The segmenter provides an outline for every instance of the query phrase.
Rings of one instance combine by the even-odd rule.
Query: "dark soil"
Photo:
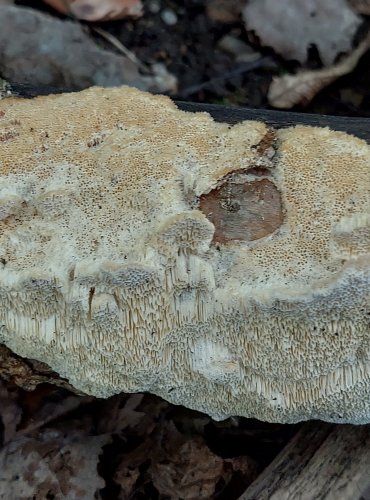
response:
[[[185,7],[182,0],[154,0],[159,9],[155,14],[149,10],[154,1],[146,0],[144,16],[137,20],[124,20],[106,23],[85,23],[89,26],[98,26],[115,37],[144,63],[162,62],[178,79],[179,89],[175,99],[187,101],[243,106],[253,108],[269,108],[266,95],[272,76],[299,69],[299,65],[294,61],[285,61],[276,55],[272,49],[261,47],[253,33],[246,31],[239,15],[234,15],[235,21],[230,23],[213,20],[208,13],[207,6],[215,4],[218,17],[225,17],[217,5],[221,0],[188,0]],[[355,70],[319,93],[307,107],[296,106],[293,111],[350,116],[370,116],[370,52],[363,57]],[[260,58],[250,63],[236,62],[234,56],[222,50],[219,46],[219,42],[226,34],[243,41],[260,54]],[[177,23],[169,27],[163,20],[161,15],[165,9],[169,9],[176,14]],[[45,10],[55,15],[55,13],[35,0],[21,0],[16,3]],[[320,60],[316,50],[312,47],[308,64],[310,68],[320,67]],[[109,50],[116,50],[111,45],[97,37],[98,42],[106,45]],[[236,0],[229,0],[230,11],[235,10]]]

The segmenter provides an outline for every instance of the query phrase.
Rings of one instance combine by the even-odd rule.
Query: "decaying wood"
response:
[[[13,384],[27,391],[33,391],[37,385],[47,383],[55,385],[62,388],[67,389],[78,395],[84,395],[73,387],[64,379],[51,369],[46,364],[36,360],[22,358],[14,353],[4,345],[0,344],[0,378]]]
[[[294,437],[284,449],[242,495],[239,500],[360,500],[363,494],[370,484],[370,426],[335,425],[316,422],[311,422],[303,425]]]
[[[208,112],[216,121],[225,122],[232,124],[238,123],[244,120],[252,120],[261,121],[277,129],[289,127],[297,125],[303,125],[319,127],[329,127],[333,130],[336,130],[348,133],[370,142],[370,118],[360,118],[311,114],[307,113],[298,113],[292,112],[261,109],[253,109],[223,106],[223,105],[177,102],[179,108],[186,111],[197,112]]]

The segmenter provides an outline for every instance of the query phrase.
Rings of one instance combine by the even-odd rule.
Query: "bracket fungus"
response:
[[[125,87],[113,89],[92,88],[79,93],[45,96],[27,100],[11,97],[0,101],[0,342],[21,356],[45,362],[80,391],[103,398],[121,392],[150,391],[174,403],[201,410],[219,420],[237,414],[269,421],[292,422],[309,419],[359,423],[370,422],[370,147],[358,138],[326,128],[298,126],[274,131],[261,122],[247,121],[232,126],[214,121],[208,114],[179,111],[170,99]]]

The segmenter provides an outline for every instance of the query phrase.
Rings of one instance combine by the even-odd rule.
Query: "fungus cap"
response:
[[[150,391],[176,403],[203,411],[217,419],[239,415],[271,421],[294,422],[312,418],[338,422],[370,423],[370,148],[363,140],[324,128],[297,127],[276,131],[259,122],[248,121],[232,126],[214,121],[207,113],[185,113],[167,98],[124,87],[113,89],[92,88],[79,93],[40,97],[30,100],[7,98],[0,102],[0,340],[18,355],[43,361],[80,391],[104,398],[120,392]]]

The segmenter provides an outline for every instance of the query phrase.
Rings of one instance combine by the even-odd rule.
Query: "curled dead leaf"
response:
[[[140,476],[140,472],[139,468],[135,468],[128,466],[125,467],[119,466],[119,470],[115,473],[114,479],[115,483],[120,487],[119,500],[125,500],[123,499],[133,498],[135,486]]]
[[[151,472],[153,483],[161,495],[168,496],[171,500],[188,499],[209,499],[214,495],[218,481],[222,478],[223,472],[223,459],[212,453],[200,437],[192,439],[189,439],[179,446],[176,454],[169,456],[167,461],[154,463],[151,468]]]
[[[97,466],[102,449],[111,439],[109,435],[97,436],[87,436],[82,432],[68,433],[52,429],[45,429],[35,437],[25,437],[12,441],[0,451],[0,498],[29,499],[42,500],[46,498],[62,499],[67,498],[78,498],[82,500],[89,500],[97,497],[97,492],[105,486],[105,482],[97,472]]]
[[[161,496],[165,496],[173,500],[195,500],[214,498],[221,484],[226,487],[232,479],[234,472],[238,472],[239,480],[248,485],[255,478],[256,470],[252,460],[242,457],[235,458],[235,462],[230,459],[225,460],[213,452],[208,446],[204,437],[197,435],[191,437],[179,431],[173,421],[163,422],[160,444],[151,455],[151,462],[148,471],[155,487]]]
[[[43,0],[48,4],[63,14],[68,14],[80,19],[88,21],[103,21],[126,18],[127,17],[140,17],[142,14],[142,4],[140,0]]]
[[[263,44],[271,47],[286,59],[295,59],[302,63],[306,62],[310,47],[315,45],[324,65],[329,65],[333,63],[338,55],[351,49],[353,37],[361,23],[362,19],[354,11],[346,0],[307,0],[303,1],[289,0],[249,0],[243,10],[243,16],[247,29],[255,32]]]
[[[340,77],[351,72],[356,66],[359,60],[370,47],[370,32],[367,36],[353,52],[346,56],[338,63],[330,67],[311,71],[302,71],[294,75],[286,75],[274,78],[270,86],[268,93],[268,99],[270,104],[276,108],[287,109],[292,107],[297,104],[307,105],[318,92]]]

